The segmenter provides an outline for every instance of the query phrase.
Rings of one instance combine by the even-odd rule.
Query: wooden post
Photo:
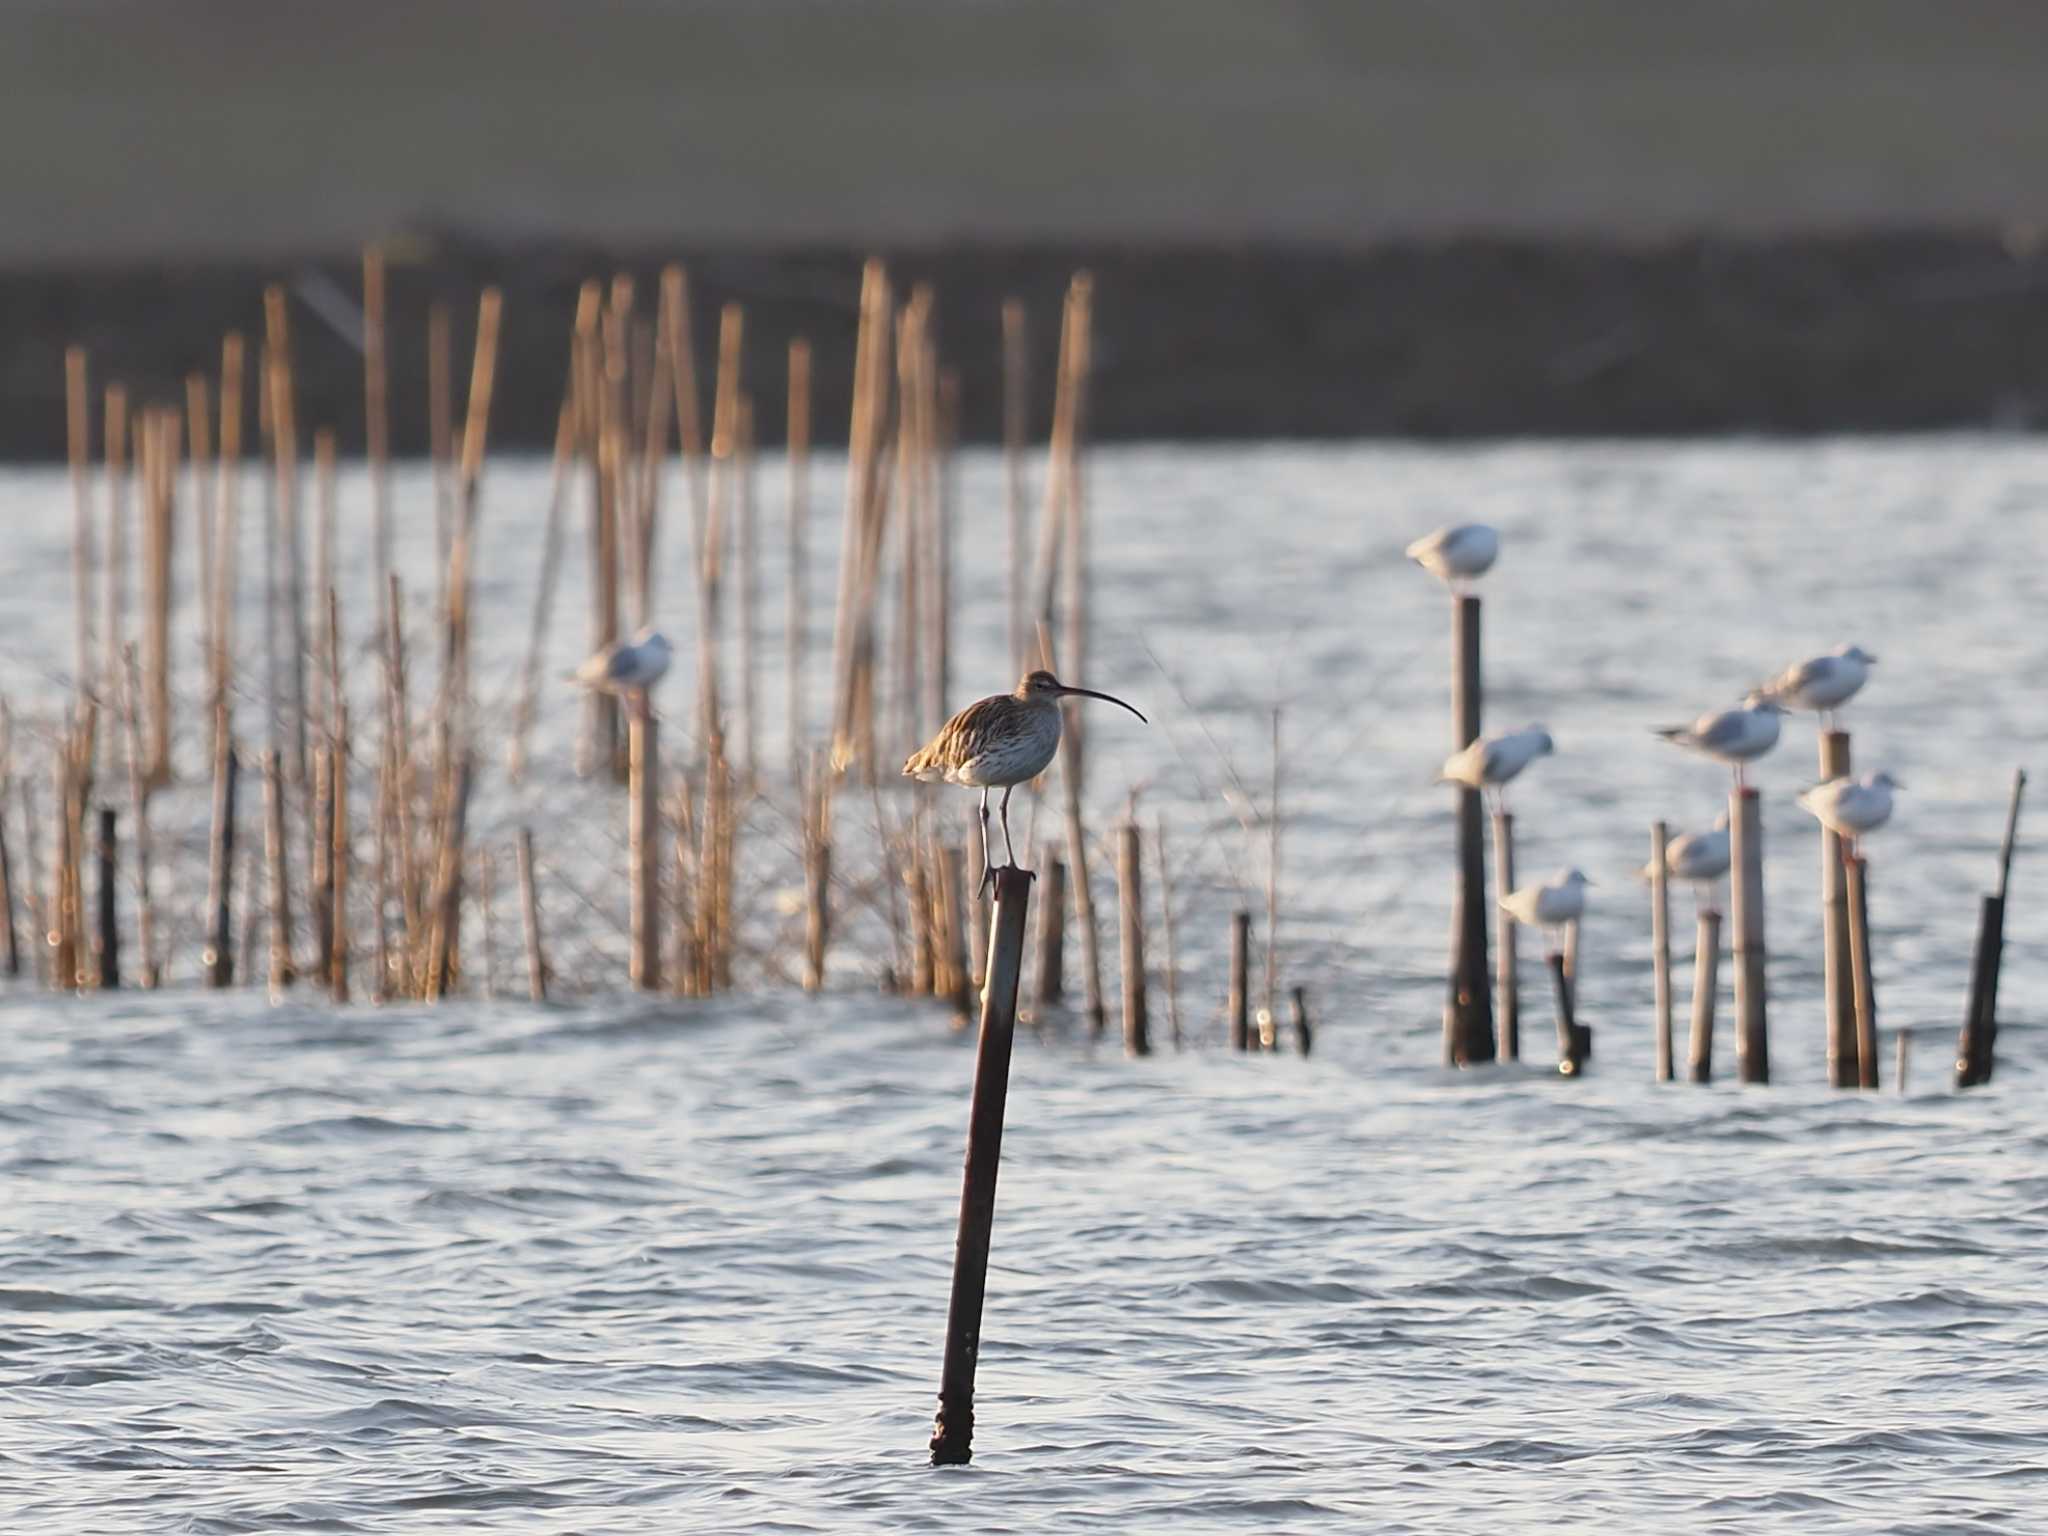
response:
[[[1120,908],[1120,950],[1125,1051],[1133,1057],[1150,1054],[1144,948],[1143,910],[1140,831],[1135,821],[1127,821],[1118,828],[1117,867]]]
[[[1503,809],[1495,811],[1492,821],[1495,862],[1497,973],[1500,1060],[1519,1060],[1519,1004],[1517,974],[1517,925],[1512,915],[1498,903],[1514,890],[1513,816]]]
[[[1655,1080],[1661,1083],[1671,1081],[1673,1076],[1673,1001],[1670,954],[1668,870],[1667,864],[1668,826],[1662,819],[1652,823],[1650,869],[1655,1010]]]
[[[1492,1061],[1496,1055],[1487,949],[1487,911],[1482,796],[1477,789],[1461,788],[1458,792],[1459,907],[1461,921],[1453,968],[1458,998],[1457,1064],[1472,1065]],[[1453,605],[1453,750],[1461,750],[1480,736],[1482,714],[1481,603],[1477,595],[1456,596]]]
[[[520,886],[523,929],[530,998],[535,1002],[545,1001],[547,994],[547,970],[543,955],[538,897],[534,871],[533,837],[531,827],[521,827],[517,847],[517,875]]]
[[[1984,899],[1974,960],[1968,1005],[1959,1043],[1956,1067],[1956,1087],[1964,1088],[1988,1082],[1994,1072],[1998,978],[2001,969],[2004,918],[2021,798],[2026,781],[2024,770],[2015,770],[2002,846],[1997,891]]]
[[[1232,914],[1229,953],[1229,986],[1226,1011],[1228,1023],[1230,1048],[1237,1051],[1249,1051],[1251,1042],[1249,1008],[1249,950],[1250,912],[1240,910]]]
[[[4,763],[0,763],[0,971],[11,978],[21,974],[21,962],[15,913],[14,879],[5,823],[8,783]]]
[[[832,852],[830,843],[820,840],[811,847],[806,874],[806,915],[804,989],[812,993],[823,988],[830,921],[829,899]]]
[[[1554,996],[1559,1050],[1558,1070],[1562,1076],[1579,1076],[1588,1053],[1590,1030],[1575,1022],[1573,991],[1562,952],[1554,950],[1547,955],[1546,963],[1550,974]]]
[[[1823,927],[1823,968],[1828,1072],[1830,1084],[1837,1088],[1855,1087],[1860,1082],[1846,884],[1841,836],[1823,824],[1821,832],[1820,875]],[[1819,737],[1819,772],[1822,783],[1848,775],[1852,771],[1849,733],[1830,729]]]
[[[1032,873],[1012,867],[997,871],[988,985],[984,989],[959,1222],[937,1416],[929,1445],[932,1465],[964,1465],[971,1459],[974,1395],[1000,1153]]]
[[[987,855],[983,829],[978,815],[969,815],[965,851],[963,858],[965,897],[968,906],[966,921],[969,944],[970,987],[978,992],[985,980],[987,955],[988,923],[991,912],[987,898],[987,885],[983,876]]]
[[[1735,987],[1737,1079],[1743,1083],[1769,1083],[1768,1037],[1766,1019],[1766,961],[1763,892],[1763,846],[1759,794],[1754,788],[1743,788],[1731,794],[1731,916]]]
[[[291,986],[295,979],[291,943],[292,935],[283,798],[283,758],[275,745],[264,754],[265,820],[265,851],[268,873],[270,936],[269,985],[274,998]]]
[[[1305,1002],[1305,989],[1299,985],[1290,989],[1291,1020],[1300,1054],[1305,1057],[1311,1053],[1312,1043],[1312,1029]]]
[[[349,968],[351,941],[348,907],[351,854],[351,830],[348,800],[349,778],[349,717],[347,704],[337,691],[331,699],[331,722],[333,735],[328,750],[331,761],[330,829],[328,916],[329,929],[328,978],[332,999],[339,1004],[350,1000]]]
[[[1168,1014],[1173,1046],[1177,1052],[1183,1048],[1183,1033],[1178,999],[1177,954],[1175,942],[1173,894],[1162,816],[1155,824],[1154,843],[1160,878],[1160,907],[1163,971]]]
[[[1879,1088],[1874,991],[1868,922],[1865,862],[1859,854],[1845,854],[1844,864],[1855,1010],[1859,1087],[1872,1090]]]
[[[232,942],[232,898],[238,761],[226,728],[217,729],[216,740],[212,826],[209,847],[207,911],[209,931],[202,957],[208,985],[216,989],[231,986],[234,974],[234,954]]]
[[[1046,886],[1040,906],[1033,1017],[1040,1021],[1062,1001],[1064,987],[1064,934],[1066,869],[1063,860],[1048,848],[1041,855]]]
[[[1698,914],[1693,1000],[1689,1049],[1689,1078],[1692,1083],[1704,1085],[1712,1080],[1712,1044],[1722,917],[1718,911],[1707,909]]]
[[[974,991],[968,975],[966,935],[969,907],[966,895],[965,852],[960,847],[934,842],[936,898],[934,905],[938,921],[937,969],[944,973],[943,995],[955,1010],[957,1027],[964,1028],[970,1018]]]
[[[630,981],[642,991],[657,990],[660,984],[660,938],[658,858],[658,727],[644,693],[628,707],[630,911]]]
[[[98,837],[96,849],[98,903],[95,947],[97,951],[97,984],[104,991],[120,987],[119,946],[116,899],[117,857],[116,832],[116,810],[111,807],[101,807],[98,814]]]
[[[1911,1033],[1909,1029],[1902,1028],[1895,1031],[1896,1043],[1895,1068],[1895,1090],[1901,1096],[1905,1096],[1908,1090],[1908,1073]]]

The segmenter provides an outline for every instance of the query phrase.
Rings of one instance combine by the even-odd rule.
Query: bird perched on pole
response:
[[[1794,664],[1760,690],[1787,706],[1818,714],[1823,730],[1836,726],[1836,711],[1862,688],[1878,658],[1854,644],[1839,646],[1835,651]]]
[[[1038,776],[1052,762],[1060,743],[1063,719],[1060,701],[1069,696],[1095,698],[1116,704],[1145,721],[1146,717],[1128,702],[1102,692],[1061,684],[1050,671],[1036,670],[1025,675],[1012,693],[985,697],[956,713],[927,745],[907,759],[902,774],[924,782],[945,782],[981,789],[980,809],[984,854],[984,887],[995,874],[988,837],[989,789],[1003,788],[1000,810],[1009,868],[1017,867],[1006,814],[1013,788]]]
[[[1858,778],[1840,777],[1809,788],[1799,795],[1796,802],[1844,839],[1845,853],[1854,856],[1860,836],[1883,825],[1892,816],[1894,791],[1905,787],[1887,772],[1880,771]]]
[[[1731,845],[1728,814],[1724,811],[1717,816],[1710,831],[1686,834],[1671,839],[1666,846],[1666,869],[1669,877],[1694,883],[1697,907],[1704,908],[1711,904],[1714,881],[1728,872],[1731,862]],[[1646,864],[1637,874],[1646,881],[1652,877],[1652,867]]]
[[[1499,899],[1498,905],[1522,925],[1542,928],[1553,950],[1561,948],[1561,933],[1565,926],[1579,919],[1584,911],[1586,888],[1593,884],[1580,870],[1573,868],[1556,876],[1549,882],[1527,886]]]
[[[1499,536],[1496,530],[1486,524],[1468,523],[1443,527],[1411,543],[1405,551],[1407,558],[1421,565],[1456,593],[1463,593],[1471,579],[1484,573],[1496,560],[1499,549]]]
[[[571,676],[571,680],[593,690],[619,694],[636,703],[643,711],[647,708],[650,691],[670,667],[673,651],[666,637],[650,626],[642,628],[630,641],[614,641],[595,652]]]
[[[1659,729],[1656,734],[1677,745],[1693,749],[1732,766],[1736,789],[1745,787],[1744,764],[1768,752],[1779,740],[1781,717],[1788,712],[1782,704],[1761,690],[1751,691],[1740,707],[1701,717],[1690,726]]]
[[[1497,736],[1477,739],[1444,761],[1439,780],[1491,793],[1497,810],[1505,810],[1505,786],[1536,758],[1554,753],[1554,742],[1543,727],[1533,725]]]

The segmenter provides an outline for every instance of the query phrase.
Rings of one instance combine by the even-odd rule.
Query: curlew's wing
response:
[[[908,759],[903,770],[904,775],[928,781],[946,779],[985,747],[1005,705],[1011,702],[1008,695],[996,695],[979,700],[956,713],[928,744]]]

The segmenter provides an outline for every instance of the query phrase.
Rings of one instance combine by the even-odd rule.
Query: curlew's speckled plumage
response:
[[[1144,720],[1143,714],[1121,699],[1088,689],[1063,685],[1048,671],[1027,673],[1012,693],[983,698],[956,713],[927,745],[908,759],[902,773],[923,782],[947,782],[980,789],[986,881],[994,870],[987,839],[988,789],[998,787],[1004,790],[1000,811],[1010,867],[1016,863],[1006,816],[1011,789],[1040,775],[1051,764],[1060,743],[1063,717],[1060,700],[1068,696],[1092,697],[1115,703]]]

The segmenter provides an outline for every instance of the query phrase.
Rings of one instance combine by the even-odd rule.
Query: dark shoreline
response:
[[[1903,231],[1772,240],[1693,238],[1648,243],[1478,238],[1356,247],[972,247],[882,253],[901,291],[922,280],[936,288],[943,359],[961,373],[964,436],[987,442],[999,435],[999,304],[1014,293],[1029,306],[1034,436],[1042,433],[1061,291],[1076,268],[1095,273],[1097,330],[1089,431],[1097,440],[1765,434],[2020,427],[2048,418],[2048,259],[1993,232]],[[266,280],[357,293],[358,264],[347,256],[295,264],[137,266],[0,271],[0,459],[47,460],[63,455],[63,348],[74,341],[89,348],[95,387],[121,379],[137,398],[180,401],[186,372],[217,369],[221,334],[234,327],[258,336]],[[648,295],[664,254],[448,243],[391,265],[393,404],[397,452],[424,449],[424,313],[435,297],[452,304],[458,350],[466,348],[478,288],[493,281],[505,288],[505,346],[491,434],[495,446],[542,449],[550,442],[577,288],[583,278],[630,271]],[[782,437],[785,344],[800,333],[813,342],[820,440],[843,439],[861,258],[851,249],[677,251],[691,271],[701,366],[723,302],[747,307],[746,366],[764,444]],[[306,302],[292,306],[303,423],[336,425],[349,452],[361,444],[361,363],[349,343]]]

